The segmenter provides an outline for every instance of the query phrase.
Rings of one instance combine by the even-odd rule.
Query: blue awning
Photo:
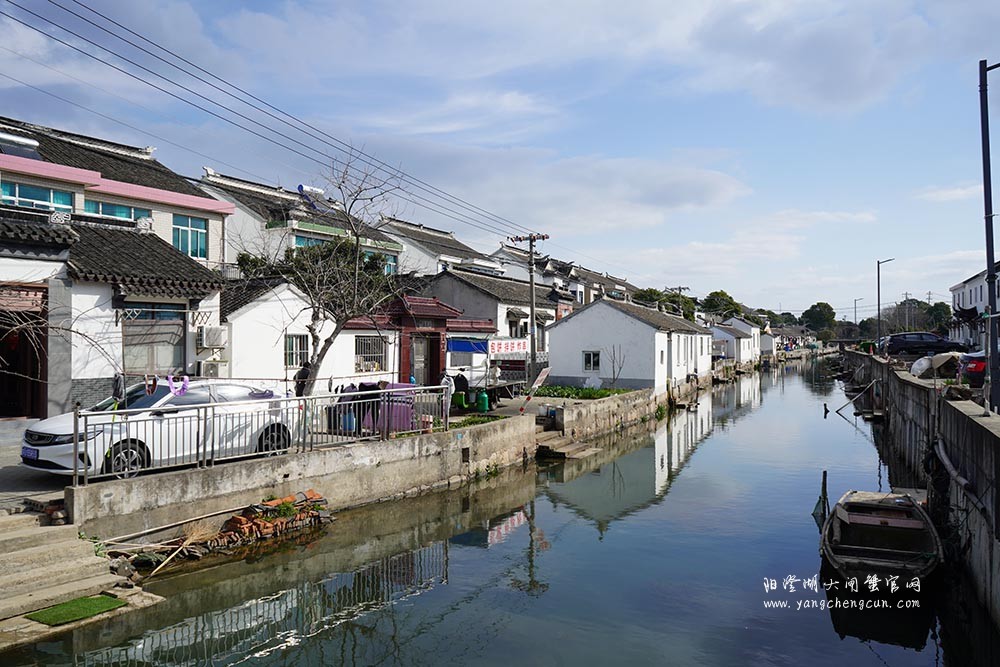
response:
[[[484,354],[488,354],[488,340],[482,340],[454,339],[448,339],[447,344],[447,350],[453,352],[468,352]]]

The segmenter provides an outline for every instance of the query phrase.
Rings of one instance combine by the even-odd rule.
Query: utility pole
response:
[[[909,301],[911,294],[912,293],[906,292],[903,293],[904,299],[904,317],[905,327],[908,332],[910,329],[910,309],[911,305]]]
[[[514,243],[529,241],[529,262],[528,267],[529,273],[530,297],[529,330],[530,360],[527,381],[529,385],[536,379],[537,355],[535,301],[535,242],[539,240],[546,240],[550,237],[546,234],[538,234],[532,233],[525,236],[513,236],[508,239]]]
[[[927,293],[927,301],[929,307],[931,305],[932,297],[932,293],[933,292],[929,291]]]
[[[987,270],[986,280],[989,314],[997,313],[997,279],[994,248],[994,236],[989,124],[988,100],[987,87],[988,72],[999,67],[1000,63],[989,65],[986,60],[979,60],[979,82],[983,178],[984,212]],[[1000,402],[1000,357],[997,353],[998,327],[996,319],[991,317],[988,321],[988,374],[990,378],[990,389],[988,401],[983,401],[992,409],[996,409]]]

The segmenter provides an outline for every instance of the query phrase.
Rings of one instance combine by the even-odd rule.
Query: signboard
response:
[[[519,414],[524,414],[527,405],[532,399],[534,394],[537,390],[545,381],[549,375],[550,371],[550,367],[543,367],[540,371],[519,410]]]
[[[489,340],[489,355],[494,358],[505,356],[523,358],[530,350],[529,338],[493,338]]]

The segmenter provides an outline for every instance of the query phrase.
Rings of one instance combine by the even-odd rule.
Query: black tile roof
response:
[[[500,303],[521,306],[529,306],[531,301],[530,283],[503,277],[493,276],[477,272],[461,270],[450,270],[439,273],[430,283],[449,277],[471,286],[497,299]],[[553,294],[553,287],[546,285],[535,285],[535,298],[536,306],[543,306],[549,308],[555,308],[555,304],[551,298]]]
[[[184,177],[172,171],[154,159],[147,150],[28,123],[20,120],[0,117],[0,131],[27,137],[38,142],[37,152],[44,161],[71,167],[100,172],[103,178],[185,194],[204,197],[204,193]]]
[[[68,264],[69,276],[77,280],[114,284],[124,293],[130,295],[196,298],[203,298],[222,287],[223,281],[214,273],[154,234],[128,228],[82,223],[71,223],[73,230],[80,238],[71,248]]]
[[[725,325],[717,324],[713,325],[713,329],[717,329],[735,338],[742,339],[747,339],[752,338],[752,335],[735,328]]]
[[[77,241],[79,236],[69,225],[59,224],[48,224],[48,215],[35,212],[5,209],[0,209],[0,241],[10,244],[18,244],[38,246],[48,246],[69,247]]]
[[[292,219],[324,226],[339,230],[346,230],[351,228],[346,213],[337,211],[321,212],[311,208],[301,197],[299,193],[285,190],[283,192],[286,196],[281,196],[277,187],[248,181],[217,173],[216,177],[247,184],[246,188],[207,178],[202,181],[205,187],[212,188],[231,196],[238,204],[248,209],[266,221],[284,221]],[[359,230],[366,239],[377,242],[388,242],[393,240],[376,228],[361,224]],[[276,191],[270,195],[260,189]],[[296,199],[290,201],[286,195],[294,195]]]
[[[457,240],[452,233],[400,220],[392,219],[385,228],[385,232],[410,240],[437,255],[445,255],[465,259],[490,259],[485,255]]]
[[[241,308],[259,298],[274,288],[283,284],[287,281],[279,276],[274,278],[267,278],[232,280],[226,282],[220,295],[220,315],[223,321],[227,321],[229,316]]]
[[[639,305],[631,302],[623,302],[611,299],[603,299],[607,304],[621,311],[662,331],[704,334],[711,334],[710,330],[704,328],[682,317]]]

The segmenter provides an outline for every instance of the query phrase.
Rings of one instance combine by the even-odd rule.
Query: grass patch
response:
[[[563,386],[555,385],[553,386],[542,386],[536,392],[536,397],[546,397],[591,400],[605,398],[611,396],[630,392],[632,390],[626,389],[595,388]]]
[[[96,596],[79,598],[69,601],[26,615],[28,619],[51,626],[58,626],[91,617],[127,605],[126,601],[106,595],[98,595]]]

